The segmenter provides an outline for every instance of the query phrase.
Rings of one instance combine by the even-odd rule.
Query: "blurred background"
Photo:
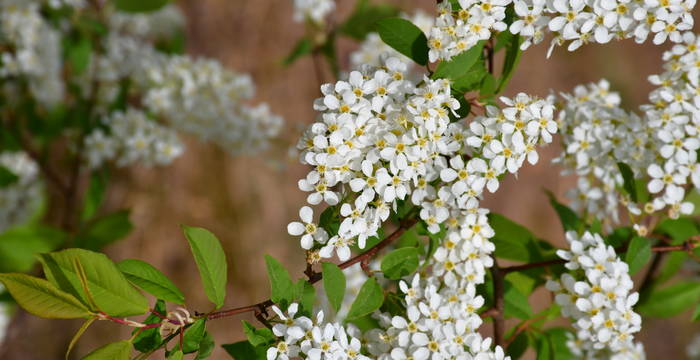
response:
[[[289,67],[282,67],[281,61],[304,34],[304,26],[292,20],[292,0],[191,0],[177,2],[187,17],[187,53],[217,59],[230,69],[251,74],[257,87],[256,101],[267,101],[274,112],[284,117],[286,128],[274,150],[256,157],[231,157],[219,148],[188,139],[186,153],[171,166],[159,168],[132,168],[113,177],[116,181],[108,192],[108,209],[131,208],[135,230],[128,238],[107,248],[106,252],[115,260],[130,258],[146,259],[165,273],[183,290],[189,300],[188,308],[204,311],[210,306],[203,293],[195,265],[180,229],[180,223],[208,228],[223,241],[229,262],[229,287],[226,307],[242,306],[265,299],[270,294],[262,255],[269,254],[283,261],[294,275],[302,275],[304,260],[297,241],[286,234],[286,225],[297,218],[298,208],[304,204],[306,195],[297,189],[297,181],[308,171],[287,155],[287,146],[294,143],[302,128],[315,119],[312,101],[321,94],[311,58],[306,56]],[[548,39],[525,52],[505,95],[523,92],[543,96],[551,92],[570,91],[575,85],[607,78],[622,96],[624,106],[631,110],[644,103],[651,88],[646,76],[660,72],[661,55],[670,45],[635,44],[632,40],[604,45],[589,44],[571,54],[561,47],[547,60]],[[555,142],[543,151],[538,165],[524,167],[516,177],[508,176],[496,194],[488,194],[482,205],[528,227],[538,236],[559,245],[563,244],[563,230],[542,189],[552,190],[560,199],[574,183],[573,179],[559,177],[560,169],[550,162],[561,150]],[[42,327],[13,326],[8,331],[8,342],[13,344],[2,359],[58,359],[63,357],[66,343],[79,326],[77,322],[38,320],[20,313],[20,323],[41,321]],[[649,359],[681,359],[685,357],[685,346],[700,329],[700,324],[690,324],[684,320],[646,320],[639,338],[644,344]],[[74,354],[84,354],[109,339],[128,336],[127,330],[111,324],[99,323],[77,345]],[[239,316],[211,322],[210,329],[218,345],[243,340]],[[434,13],[434,1],[384,1],[395,4],[408,13],[420,7],[430,14]],[[340,67],[347,69],[349,53],[358,45],[344,37],[338,41]],[[331,21],[342,22],[351,12],[355,1],[339,0]],[[546,294],[539,293],[530,300],[535,311],[545,307],[549,301]],[[212,358],[224,360],[228,356],[218,348]],[[332,75],[324,65],[325,78],[330,80]]]

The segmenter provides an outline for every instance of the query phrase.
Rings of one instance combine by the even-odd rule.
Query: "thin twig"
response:
[[[504,277],[505,275],[501,270],[494,255],[493,260],[493,264],[491,271],[493,282],[494,308],[496,311],[493,316],[494,326],[493,324],[494,334],[494,340],[495,344],[500,346],[503,345],[503,335],[505,330],[504,309]]]

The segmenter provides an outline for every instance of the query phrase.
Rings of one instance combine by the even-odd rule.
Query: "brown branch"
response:
[[[493,279],[494,303],[494,309],[496,310],[493,316],[494,326],[493,324],[494,340],[495,345],[502,346],[503,344],[503,335],[505,330],[504,309],[504,277],[505,275],[501,270],[497,263],[495,256],[493,256],[493,267],[491,268],[491,272]]]
[[[418,218],[410,218],[403,221],[395,231],[380,242],[365,252],[350,259],[338,265],[339,269],[345,269],[357,263],[368,261],[372,258],[379,252],[390,244],[398,239],[404,232],[412,227],[418,222]],[[258,303],[251,305],[225,310],[209,313],[206,318],[210,320],[250,312],[256,312],[261,311],[266,312],[267,308],[273,305],[273,301],[269,299]],[[322,272],[313,272],[310,274],[307,273],[309,283],[314,284],[322,279]]]

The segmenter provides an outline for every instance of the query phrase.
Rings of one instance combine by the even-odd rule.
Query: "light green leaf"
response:
[[[88,188],[85,195],[81,217],[84,220],[88,220],[94,216],[102,203],[107,187],[108,176],[107,171],[96,171],[91,174]]]
[[[509,281],[504,281],[504,312],[506,317],[516,317],[525,320],[532,317],[532,310],[528,302],[528,298],[524,295]]]
[[[0,280],[18,304],[28,312],[40,317],[49,318],[69,319],[76,318],[87,318],[92,315],[88,308],[77,299],[71,295],[62,291],[46,280],[23,274],[9,273],[4,274],[0,274]]]
[[[197,320],[189,327],[185,329],[182,350],[184,354],[192,353],[198,350],[201,343],[204,337],[206,330],[206,318],[202,318]]]
[[[700,319],[700,304],[698,304],[694,311],[692,317],[691,315],[691,320],[694,321],[699,321]]]
[[[48,227],[40,225],[30,225],[9,229],[0,235],[0,272],[27,272],[31,270],[36,262],[36,255],[40,253],[49,252],[58,248],[65,242],[67,235],[61,231]]]
[[[671,317],[681,313],[690,307],[697,304],[700,299],[700,282],[694,282],[688,281],[674,284],[662,289],[655,289],[649,297],[643,302],[637,305],[636,310],[641,314],[645,316],[660,317]]]
[[[89,38],[85,36],[82,36],[77,39],[68,42],[67,58],[73,70],[77,74],[82,74],[87,68],[90,62],[92,53],[92,43]]]
[[[114,242],[123,238],[131,232],[133,226],[129,219],[129,210],[121,210],[116,212],[100,217],[88,223],[78,234],[75,241],[77,247],[83,248],[89,250],[97,251]]]
[[[125,274],[126,278],[135,285],[158,298],[178,304],[184,305],[185,299],[182,293],[168,278],[157,269],[151,265],[143,261],[134,259],[127,259],[118,263],[117,266],[121,272]]]
[[[305,55],[310,54],[313,49],[313,45],[311,41],[307,38],[303,38],[299,40],[288,56],[283,59],[282,63],[284,66],[288,66],[292,64],[297,60]]]
[[[262,345],[266,346],[276,341],[276,337],[269,328],[265,328],[257,329],[251,324],[246,321],[242,321],[244,332],[250,344],[256,347]]]
[[[700,234],[697,226],[690,218],[679,218],[677,219],[665,219],[662,221],[655,227],[654,232],[670,236],[672,239],[672,245],[677,245],[686,241],[691,237]]]
[[[492,212],[489,216],[489,223],[496,233],[491,240],[496,245],[495,255],[500,258],[519,261],[528,262],[534,260],[539,260],[540,256],[538,252],[538,247],[534,240],[533,234],[526,228],[512,221],[501,215]]]
[[[654,284],[662,284],[673,277],[682,267],[684,262],[688,258],[688,254],[684,252],[671,252],[666,258],[666,260],[658,276],[654,280]]]
[[[93,351],[84,357],[83,360],[129,360],[131,353],[131,342],[127,340],[122,341],[108,344]]]
[[[386,278],[395,280],[411,274],[418,268],[419,262],[418,248],[406,247],[397,249],[386,255],[382,260],[381,265],[381,269]]]
[[[634,177],[634,174],[631,168],[626,164],[622,162],[618,162],[617,165],[620,172],[622,176],[624,181],[623,186],[624,190],[629,194],[632,201],[636,203],[638,200],[637,192],[636,190],[637,188]]]
[[[176,350],[171,351],[168,355],[166,359],[169,360],[181,360],[184,358],[184,354],[183,353],[180,349],[176,349]]]
[[[346,279],[344,274],[340,268],[336,265],[328,262],[323,262],[322,264],[323,284],[326,295],[331,306],[336,312],[338,312],[342,304],[344,298],[346,286]]]
[[[226,256],[220,242],[212,233],[207,230],[202,228],[183,226],[183,229],[195,259],[207,297],[219,308],[223,306],[226,294],[227,270]]]
[[[441,61],[438,65],[435,71],[431,77],[433,79],[444,78],[448,78],[452,80],[456,80],[466,75],[479,60],[481,57],[485,41],[479,41],[477,44],[468,50],[463,52],[447,61]]]
[[[386,18],[376,22],[376,28],[382,40],[400,53],[405,55],[413,60],[420,65],[426,65],[428,61],[428,48],[426,35],[416,26],[407,20],[399,18]]]
[[[637,236],[632,239],[625,255],[625,261],[629,266],[629,273],[633,275],[644,267],[651,257],[651,241],[647,238]]]
[[[302,315],[311,316],[313,311],[313,307],[316,299],[315,289],[313,285],[307,281],[303,279],[299,279],[294,286],[294,302],[298,303],[299,307],[298,314]]]
[[[75,269],[74,263],[79,262],[84,270],[87,280],[87,284],[93,299],[99,310],[113,316],[127,316],[140,315],[148,312],[149,308],[147,299],[129,283],[113,262],[103,254],[81,249],[68,249],[63,251],[40,255],[40,260],[48,280],[61,289],[72,294],[86,304],[90,304],[90,298],[85,292]]]
[[[294,287],[289,274],[282,264],[270,256],[266,255],[265,260],[270,284],[271,290],[271,300],[275,303],[280,305],[284,308],[293,302],[294,294]]]
[[[150,12],[160,9],[166,5],[171,1],[169,0],[113,0],[116,8],[121,11],[133,13]]]
[[[349,320],[360,318],[371,313],[380,308],[383,303],[384,297],[383,291],[381,287],[377,282],[375,278],[372,277],[365,281],[351,307],[346,317]]]

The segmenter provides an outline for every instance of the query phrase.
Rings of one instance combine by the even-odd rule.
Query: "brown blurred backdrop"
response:
[[[315,116],[311,103],[320,94],[311,59],[306,57],[285,69],[279,63],[303,34],[303,26],[292,21],[292,0],[190,0],[179,2],[187,17],[188,50],[191,54],[215,58],[234,70],[251,74],[257,86],[256,100],[270,103],[272,110],[285,118],[286,128],[275,151],[256,157],[231,157],[224,150],[188,140],[186,153],[171,166],[160,169],[136,169],[121,173],[120,180],[110,189],[108,208],[131,208],[135,230],[129,238],[108,248],[107,252],[116,260],[135,258],[147,260],[167,274],[187,294],[188,308],[206,311],[210,306],[202,291],[196,269],[178,224],[202,226],[211,230],[223,241],[230,265],[227,307],[240,306],[263,300],[269,293],[262,255],[269,254],[283,261],[294,275],[302,276],[303,257],[296,240],[286,234],[286,224],[297,219],[298,208],[304,204],[305,195],[295,185],[307,169],[284,157],[286,144],[293,143],[301,127],[311,123]],[[572,54],[559,47],[550,59],[546,59],[547,41],[526,51],[506,94],[511,95],[521,91],[543,96],[552,91],[569,91],[574,85],[607,78],[622,95],[624,104],[631,110],[644,102],[652,86],[645,80],[648,75],[660,72],[661,53],[670,46],[638,45],[631,40],[605,45],[587,45]],[[509,176],[497,193],[487,195],[483,205],[528,227],[538,236],[561,244],[564,233],[541,188],[549,189],[560,197],[573,185],[572,178],[560,178],[558,168],[549,162],[561,150],[556,143],[543,150],[539,165],[523,167],[517,178]],[[29,333],[21,328],[11,331],[9,340],[14,344],[6,359],[60,359],[65,348],[65,341],[79,327],[78,323],[41,320],[46,326]],[[685,315],[682,320],[646,320],[639,339],[644,342],[649,359],[684,359],[685,346],[693,334],[700,331],[700,326],[687,323]],[[75,349],[74,354],[85,354],[98,345],[129,335],[127,331],[111,324],[98,323],[94,325]],[[243,340],[239,316],[210,322],[209,326],[218,345]],[[390,1],[409,13],[419,7],[433,13],[434,0]],[[340,22],[350,14],[354,4],[353,0],[337,0],[338,10],[333,14],[334,22]],[[339,41],[341,66],[347,67],[347,54],[357,46],[352,41]],[[536,310],[545,306],[546,294],[539,294],[531,303]],[[219,347],[212,358],[228,359]]]

